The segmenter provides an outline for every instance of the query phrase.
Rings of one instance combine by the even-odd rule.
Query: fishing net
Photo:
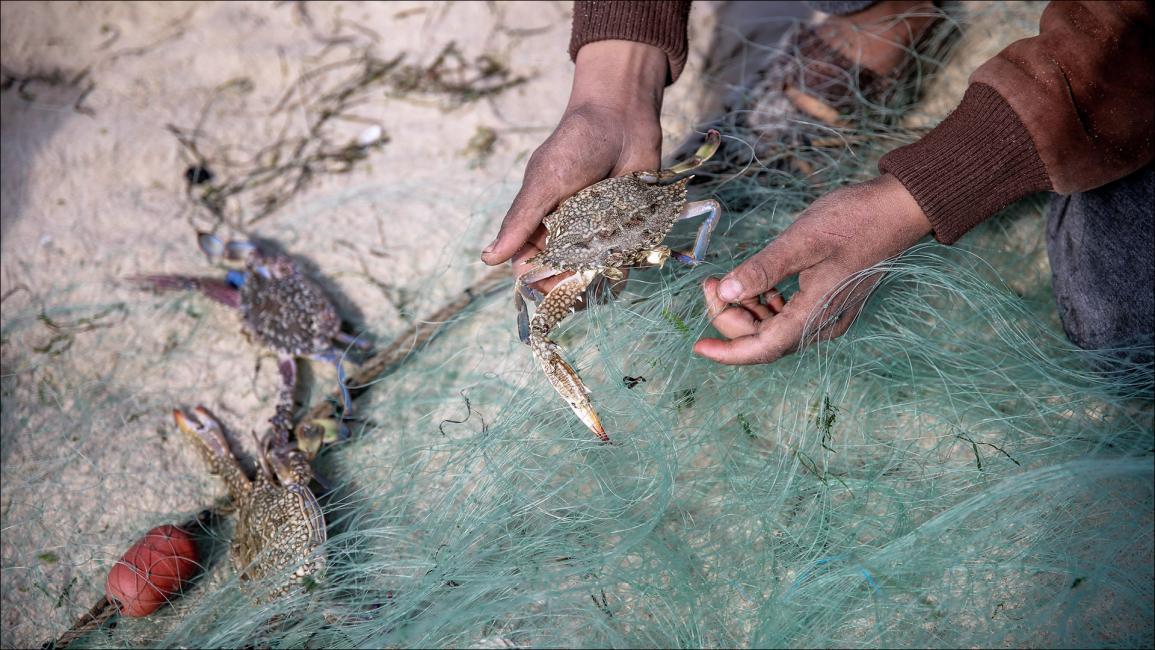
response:
[[[1055,313],[1041,225],[1045,196],[1024,199],[951,248],[928,242],[881,266],[885,276],[849,333],[766,366],[724,367],[690,355],[692,342],[710,332],[699,285],[761,248],[824,190],[871,177],[877,157],[943,117],[977,60],[1034,29],[1038,5],[974,5],[951,14],[963,36],[936,51],[952,64],[915,78],[910,102],[838,133],[843,143],[713,163],[700,174],[692,194],[717,197],[728,209],[703,266],[636,270],[622,293],[567,320],[554,335],[590,387],[613,445],[599,444],[550,388],[515,332],[510,292],[467,301],[429,342],[402,333],[484,276],[475,254],[517,188],[517,174],[467,200],[446,188],[399,178],[385,189],[317,182],[287,204],[221,208],[221,214],[261,218],[269,235],[292,249],[342,236],[310,229],[321,215],[369,202],[378,209],[414,190],[439,211],[461,210],[470,220],[428,229],[434,251],[401,281],[371,283],[364,263],[340,266],[375,289],[353,326],[404,352],[359,392],[352,438],[324,451],[316,466],[335,486],[322,500],[329,526],[327,573],[298,594],[255,605],[226,559],[232,520],[226,515],[197,528],[205,571],[171,606],[146,619],[120,619],[75,642],[91,647],[734,646],[1003,646],[1136,647],[1153,643],[1153,370],[1119,350],[1083,352],[1066,341]],[[93,603],[115,558],[151,525],[184,521],[223,493],[167,418],[173,406],[214,406],[236,441],[263,430],[277,382],[269,364],[253,373],[254,348],[240,342],[234,317],[199,296],[121,292],[117,301],[94,300],[95,289],[81,282],[40,291],[45,308],[5,309],[3,395],[4,645],[24,645],[56,636]],[[667,101],[669,145],[703,119],[697,92],[676,86]],[[224,175],[220,155],[185,160],[237,183],[254,169],[240,164]],[[202,185],[190,185],[192,219],[213,220]],[[332,372],[316,368],[311,402],[331,400]],[[676,248],[692,241],[694,224],[679,224],[670,239]],[[740,38],[740,56],[765,55],[772,47]],[[196,253],[172,246],[182,269],[198,269]],[[125,351],[96,366],[85,360],[108,346]],[[398,265],[415,240],[381,253]],[[732,121],[730,143],[756,139]]]

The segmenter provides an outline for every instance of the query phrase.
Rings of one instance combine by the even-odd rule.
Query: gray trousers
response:
[[[1122,179],[1091,191],[1053,198],[1048,212],[1047,245],[1052,271],[1053,289],[1065,331],[1072,342],[1084,349],[1100,349],[1139,345],[1147,349],[1138,360],[1150,362],[1155,336],[1155,167],[1154,163]]]

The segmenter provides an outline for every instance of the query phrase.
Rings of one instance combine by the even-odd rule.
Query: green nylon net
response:
[[[819,170],[807,181],[786,173],[775,157],[708,167],[693,194],[718,197],[729,209],[705,265],[635,271],[621,296],[568,319],[555,336],[590,387],[614,446],[599,445],[551,390],[514,332],[513,306],[504,292],[458,315],[440,336],[363,392],[353,438],[325,452],[317,465],[336,485],[323,501],[329,525],[328,572],[305,592],[257,606],[246,596],[227,560],[228,518],[199,532],[206,572],[169,609],[97,631],[78,642],[92,647],[731,646],[1005,646],[1134,647],[1152,644],[1153,462],[1152,367],[1076,349],[1063,336],[1050,292],[1042,228],[1045,196],[1026,199],[980,227],[955,248],[928,242],[881,266],[886,276],[850,332],[767,366],[723,367],[688,354],[692,341],[711,332],[698,285],[756,251],[826,188],[871,177],[878,154],[917,137],[915,125],[942,117],[913,107],[905,127],[885,118],[852,128],[853,146],[803,149],[795,155]],[[151,418],[162,437],[167,409],[217,400],[231,389],[212,374],[171,381],[165,390],[147,389],[121,366],[67,374],[53,367],[76,367],[78,350],[61,338],[54,356],[4,352],[4,589],[42,590],[45,610],[25,609],[47,640],[83,610],[119,552],[150,525],[184,520],[196,510],[159,508],[135,515],[135,528],[61,530],[51,522],[70,502],[36,496],[83,459],[83,449],[135,418]],[[167,295],[55,313],[63,327],[112,343],[153,318],[189,323],[165,352],[166,365],[237,352],[223,343],[202,346],[207,329],[233,326],[201,297]],[[427,313],[482,272],[447,249],[447,269],[410,285],[411,314]],[[139,468],[128,458],[120,472],[84,474],[66,483],[70,495],[98,492],[109,510]],[[220,486],[191,460],[160,491],[220,495]],[[37,535],[70,545],[71,593],[63,592],[46,544],[9,542]],[[1002,8],[956,16],[963,28],[980,19],[1031,24],[1039,7]],[[515,184],[485,198],[467,229],[482,234],[507,204]],[[5,312],[4,336],[15,339],[38,323],[35,313]],[[17,467],[7,463],[13,439],[32,437],[36,449]],[[276,216],[277,223],[302,233],[313,212],[306,208]],[[238,440],[261,424],[226,412],[222,418]],[[671,238],[676,246],[692,240],[694,224],[680,224]],[[752,142],[752,134],[731,129],[727,137]]]

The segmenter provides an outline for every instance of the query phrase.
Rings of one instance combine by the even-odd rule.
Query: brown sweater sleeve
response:
[[[880,160],[879,170],[895,175],[913,195],[932,223],[936,239],[949,244],[1000,209],[1030,193],[1047,189],[1066,194],[1093,189],[1132,173],[1155,159],[1155,65],[1155,11],[1151,2],[1056,2],[1052,2],[1042,14],[1039,36],[1015,42],[971,74],[971,85],[956,110],[919,142],[892,151]]]
[[[581,47],[591,42],[603,40],[628,40],[652,45],[664,51],[669,59],[669,74],[667,84],[672,83],[678,78],[685,64],[687,56],[687,27],[691,1],[646,0],[642,1],[610,0],[577,0],[574,4],[569,54],[574,60]]]

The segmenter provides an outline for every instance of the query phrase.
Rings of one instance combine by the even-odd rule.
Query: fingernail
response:
[[[725,278],[720,284],[718,288],[718,294],[723,300],[730,301],[735,301],[740,298],[742,291],[742,287],[738,280],[731,278]]]
[[[489,245],[482,251],[483,255],[488,255],[492,253],[496,245],[496,240]]]

